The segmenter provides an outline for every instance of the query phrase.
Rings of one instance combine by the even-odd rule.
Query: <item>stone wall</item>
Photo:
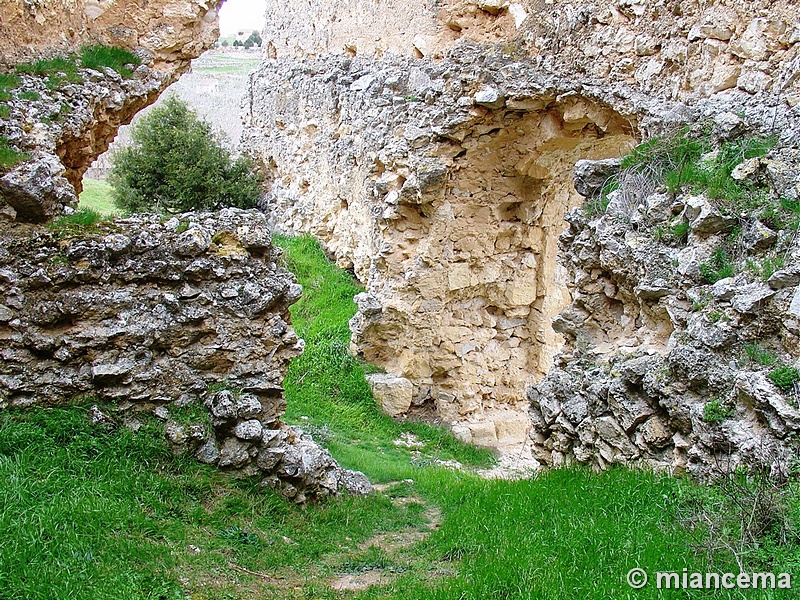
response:
[[[271,0],[268,5],[269,20],[263,36],[274,57],[304,57],[330,54],[367,55],[397,54],[409,56],[441,58],[453,45],[465,41],[497,43],[515,55],[511,60],[528,59],[539,68],[575,79],[624,83],[635,89],[673,99],[707,96],[736,87],[749,93],[767,92],[784,94],[794,106],[800,101],[799,60],[800,23],[792,0],[741,2],[726,0],[617,0],[613,2],[553,0],[467,0],[423,1],[328,0],[324,2],[287,2]]]
[[[646,135],[676,128],[695,119],[735,111],[757,127],[778,130],[785,141],[791,137],[800,82],[799,23],[790,2],[567,2],[545,0],[519,2],[426,2],[413,7],[400,2],[273,3],[264,39],[271,42],[270,57],[252,78],[244,145],[259,155],[272,178],[270,210],[279,229],[314,234],[343,267],[351,268],[367,289],[352,324],[354,351],[414,385],[412,410],[448,423],[463,440],[493,446],[522,443],[531,424],[526,413],[525,386],[546,374],[562,342],[549,323],[570,300],[566,274],[556,263],[557,238],[566,225],[561,216],[582,201],[571,184],[571,167],[578,159],[617,157]]]
[[[644,464],[678,473],[687,471],[700,478],[727,475],[741,465],[765,467],[777,476],[786,477],[796,461],[800,415],[797,385],[778,388],[768,376],[780,365],[800,366],[800,246],[790,218],[781,230],[761,208],[742,208],[734,214],[724,214],[717,203],[702,195],[664,193],[639,182],[614,193],[605,214],[591,217],[578,208],[567,215],[570,227],[560,238],[560,260],[567,269],[572,304],[555,319],[553,327],[567,338],[564,350],[545,379],[529,389],[536,456],[543,464],[557,466],[578,462],[601,468],[614,464]],[[800,163],[797,148],[778,148],[765,158],[748,160],[737,176],[771,186],[773,197],[800,198]],[[704,272],[714,252],[728,247],[733,275],[710,284]],[[742,136],[742,121],[732,114],[718,117],[714,130],[730,134],[732,123]],[[688,239],[677,239],[669,233],[679,222],[689,225]],[[774,273],[758,269],[769,260],[780,266]],[[754,347],[765,353],[761,364],[751,356]],[[577,172],[586,174],[588,166],[584,164]]]
[[[184,71],[191,60],[213,45],[219,35],[217,10],[221,0],[169,0],[157,2],[139,2],[127,0],[8,0],[0,4],[0,36],[4,41],[0,54],[0,63],[14,64],[55,54],[79,51],[82,46],[97,44],[121,47],[132,51],[137,50],[151,56],[160,71]]]
[[[467,423],[457,431],[467,441],[493,446],[523,442],[528,424],[524,383],[545,375],[559,342],[549,322],[568,300],[562,274],[555,268],[556,240],[563,228],[562,214],[581,200],[568,182],[573,163],[581,157],[604,158],[618,155],[632,145],[633,122],[609,106],[601,90],[545,76],[521,62],[509,65],[503,56],[486,56],[479,46],[462,46],[442,63],[395,58],[377,61],[333,57],[315,62],[282,62],[280,71],[269,64],[253,75],[246,145],[258,154],[273,176],[270,215],[278,228],[312,234],[366,285],[367,293],[357,298],[359,312],[351,323],[354,350],[369,361],[414,382],[414,406],[431,407],[437,420]],[[644,98],[632,97],[616,104],[630,116],[637,105],[644,116],[662,109],[639,104]]]
[[[285,407],[282,383],[289,360],[302,352],[303,344],[289,326],[288,307],[299,298],[302,289],[280,263],[280,250],[273,247],[263,214],[229,209],[215,214],[188,214],[166,220],[146,215],[104,223],[87,231],[71,230],[58,223],[51,228],[3,224],[0,239],[0,407],[57,404],[89,397],[114,406],[120,419],[135,423],[138,412],[153,412],[166,422],[166,434],[179,450],[193,453],[198,459],[244,475],[257,475],[298,502],[344,491],[369,491],[369,485],[362,476],[341,470],[332,458],[299,430],[280,423]]]

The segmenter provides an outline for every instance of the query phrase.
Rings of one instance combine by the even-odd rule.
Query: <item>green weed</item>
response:
[[[772,366],[777,360],[777,356],[773,352],[763,348],[762,346],[756,343],[749,343],[744,346],[745,352],[750,360],[762,366]]]
[[[18,97],[23,100],[34,101],[41,99],[40,94],[34,91],[27,91],[19,94]]]
[[[89,209],[81,209],[70,215],[66,215],[58,218],[48,223],[47,227],[59,237],[64,238],[89,233],[93,233],[99,231],[100,225],[108,219],[96,211]]]
[[[111,68],[126,77],[131,75],[132,71],[130,65],[137,66],[141,64],[141,59],[135,55],[128,51],[117,47],[113,47],[98,45],[81,48],[80,63],[82,67],[90,68],[96,70],[101,70],[105,67]]]
[[[17,88],[20,84],[20,79],[17,75],[9,73],[0,73],[0,89],[4,90],[8,90]]]
[[[734,267],[725,249],[720,247],[713,252],[708,262],[701,263],[699,267],[702,276],[707,283],[712,283],[733,276],[734,272]]]
[[[68,81],[75,82],[80,81],[77,70],[77,65],[73,57],[57,57],[50,59],[42,59],[32,63],[28,63],[20,64],[15,67],[16,72],[22,74],[35,75],[52,79],[50,80],[59,82]]]
[[[705,404],[703,412],[703,420],[708,423],[719,423],[734,415],[733,409],[724,405],[720,399],[716,398]]]
[[[8,141],[0,136],[0,172],[4,172],[21,162],[26,161],[29,155],[23,152],[20,152],[11,147]]]
[[[775,272],[784,266],[786,258],[784,254],[769,254],[759,259],[747,259],[746,264],[747,268],[756,275],[766,282]]]
[[[785,391],[791,390],[800,380],[800,373],[797,368],[783,365],[772,370],[769,375],[770,380],[779,388]]]

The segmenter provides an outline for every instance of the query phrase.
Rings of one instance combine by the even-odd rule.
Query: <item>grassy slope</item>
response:
[[[103,215],[116,215],[121,213],[115,204],[112,197],[112,186],[104,181],[87,178],[83,179],[83,189],[79,199],[79,208],[93,210]]]
[[[354,310],[351,299],[357,288],[347,275],[332,267],[312,240],[281,238],[289,263],[305,288],[305,298],[292,309],[295,325],[308,341],[306,355],[294,362],[286,382],[290,419],[311,426],[345,465],[362,469],[376,480],[412,479],[373,497],[343,499],[300,511],[249,481],[232,481],[213,469],[169,454],[155,424],[148,424],[135,435],[124,429],[105,431],[89,425],[85,406],[0,412],[0,598],[191,598],[195,600],[235,598],[324,598],[449,599],[742,597],[728,592],[659,595],[653,586],[634,592],[625,585],[625,573],[634,566],[654,570],[705,570],[706,558],[691,548],[689,535],[676,516],[690,497],[710,502],[710,493],[681,481],[618,468],[596,476],[580,469],[551,472],[525,482],[484,481],[472,475],[428,466],[391,442],[404,430],[412,430],[427,443],[421,457],[454,458],[473,464],[486,462],[486,454],[461,446],[434,428],[395,423],[377,413],[363,380],[364,367],[346,355],[347,320]],[[380,531],[402,532],[419,528],[433,506],[442,512],[441,526],[426,540],[392,557],[364,542]],[[401,574],[386,585],[361,592],[333,592],[325,583],[336,572],[357,572],[370,567],[390,568]],[[725,555],[717,558],[716,569],[732,567]],[[390,496],[406,496],[405,502],[392,502]],[[746,597],[771,597],[750,592]]]

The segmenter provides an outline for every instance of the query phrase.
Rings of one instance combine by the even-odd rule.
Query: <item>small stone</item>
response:
[[[233,393],[227,390],[223,390],[213,394],[207,402],[213,416],[224,421],[231,420],[237,418],[237,408],[235,398]]]
[[[114,421],[100,409],[98,405],[92,405],[89,411],[89,415],[92,425],[99,426],[106,426],[113,425]]]
[[[792,268],[782,269],[774,272],[769,278],[767,282],[771,288],[777,290],[794,286],[800,284],[800,265],[797,265]]]
[[[238,423],[232,431],[237,438],[250,441],[260,440],[262,435],[263,427],[261,423],[256,419],[252,419]]]
[[[169,417],[169,411],[167,407],[162,405],[157,407],[153,410],[153,415],[158,419],[166,421]]]
[[[219,460],[220,454],[215,443],[214,439],[210,439],[199,448],[195,454],[195,457],[201,462],[208,464],[214,464]]]
[[[259,399],[254,394],[242,393],[236,401],[238,419],[250,419],[259,416],[263,410],[263,407]]]
[[[494,109],[501,108],[505,103],[505,98],[501,92],[495,88],[491,87],[484,87],[475,94],[474,99],[475,104],[485,106]]]
[[[774,296],[776,292],[768,286],[762,283],[753,283],[743,287],[735,296],[731,302],[732,308],[738,312],[748,314],[753,314],[761,312],[766,302]]]
[[[249,445],[233,437],[225,439],[220,451],[219,464],[220,467],[225,467],[240,468],[249,462],[250,456],[248,451]]]
[[[193,227],[180,234],[177,239],[174,246],[174,252],[179,255],[194,257],[204,253],[210,247],[212,239],[209,233],[199,228]]]
[[[615,175],[619,172],[621,164],[621,159],[605,159],[603,160],[580,160],[576,162],[573,171],[573,181],[576,191],[584,197],[592,197],[599,193],[602,189],[611,179]]]
[[[135,365],[133,361],[129,359],[123,359],[115,363],[97,364],[92,366],[91,372],[94,383],[104,384],[118,380],[127,375],[133,370]]]
[[[693,233],[709,235],[726,231],[735,226],[736,222],[736,218],[728,215],[724,215],[708,202],[702,206],[698,215],[690,224]]]

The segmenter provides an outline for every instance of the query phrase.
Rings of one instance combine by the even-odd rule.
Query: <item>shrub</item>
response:
[[[724,248],[717,248],[711,256],[708,262],[700,264],[699,268],[702,276],[707,283],[714,283],[722,279],[730,277],[734,274],[734,267],[730,260],[727,253]]]
[[[724,405],[720,399],[716,398],[705,404],[703,414],[703,420],[708,423],[719,423],[732,416],[733,416],[734,412],[732,409]]]
[[[778,387],[783,390],[791,390],[798,381],[800,381],[800,374],[797,368],[785,366],[779,366],[769,373],[769,379]]]
[[[109,179],[115,187],[115,202],[123,210],[133,212],[153,210],[173,213],[194,210],[207,210],[230,206],[242,208],[253,208],[260,197],[260,183],[251,160],[245,156],[232,160],[230,153],[218,144],[208,123],[202,120],[183,102],[173,97],[144,117],[132,130],[133,145],[117,152],[112,159],[113,167]]]

